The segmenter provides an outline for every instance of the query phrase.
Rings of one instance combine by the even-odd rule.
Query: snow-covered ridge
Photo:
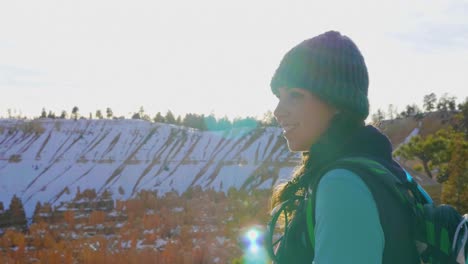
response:
[[[21,198],[29,216],[37,201],[55,203],[72,199],[78,187],[82,190],[93,187],[98,193],[110,189],[116,198],[126,199],[142,189],[156,190],[161,194],[173,190],[181,193],[189,187],[198,185],[204,188],[227,191],[230,187],[241,188],[271,188],[277,181],[288,177],[299,160],[299,156],[289,152],[279,128],[238,129],[227,131],[202,131],[160,123],[152,123],[141,120],[62,120],[40,119],[32,121],[12,120],[0,120],[0,201],[7,205],[14,193]]]

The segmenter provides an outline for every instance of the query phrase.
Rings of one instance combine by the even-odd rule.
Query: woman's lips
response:
[[[297,128],[298,125],[294,124],[289,124],[285,125],[282,125],[283,131],[283,135],[289,134],[290,133],[296,128]]]

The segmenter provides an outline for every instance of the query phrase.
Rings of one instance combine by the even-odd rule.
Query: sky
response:
[[[165,113],[170,110],[177,115],[188,113],[208,114],[213,113],[218,117],[256,116],[261,117],[265,112],[274,110],[277,100],[270,91],[269,85],[272,75],[286,52],[301,41],[330,30],[337,30],[353,39],[360,49],[366,61],[370,77],[369,96],[371,113],[379,109],[387,110],[389,104],[393,104],[401,111],[408,104],[422,104],[423,96],[433,92],[439,96],[445,93],[458,98],[457,102],[463,101],[468,95],[468,1],[452,0],[335,1],[309,1],[243,0],[229,1],[211,0],[183,1],[59,0],[25,1],[0,1],[0,116],[7,116],[7,109],[30,117],[39,116],[43,107],[58,114],[63,110],[69,112],[77,105],[84,116],[110,107],[116,115],[129,117],[141,107],[152,116],[159,112]]]

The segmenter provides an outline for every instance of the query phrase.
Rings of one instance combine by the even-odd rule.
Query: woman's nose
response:
[[[273,113],[278,122],[280,122],[280,118],[281,119],[285,116],[287,112],[281,100],[280,100],[277,105]]]

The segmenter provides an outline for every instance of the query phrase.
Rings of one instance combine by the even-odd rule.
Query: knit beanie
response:
[[[349,115],[353,116],[360,120],[365,120],[369,113],[369,104],[367,96],[369,80],[365,61],[358,48],[350,38],[335,31],[330,31],[304,41],[299,44],[286,53],[272,79],[270,85],[273,93],[277,95],[279,87],[288,88],[302,88],[311,92],[327,103],[333,106]]]

